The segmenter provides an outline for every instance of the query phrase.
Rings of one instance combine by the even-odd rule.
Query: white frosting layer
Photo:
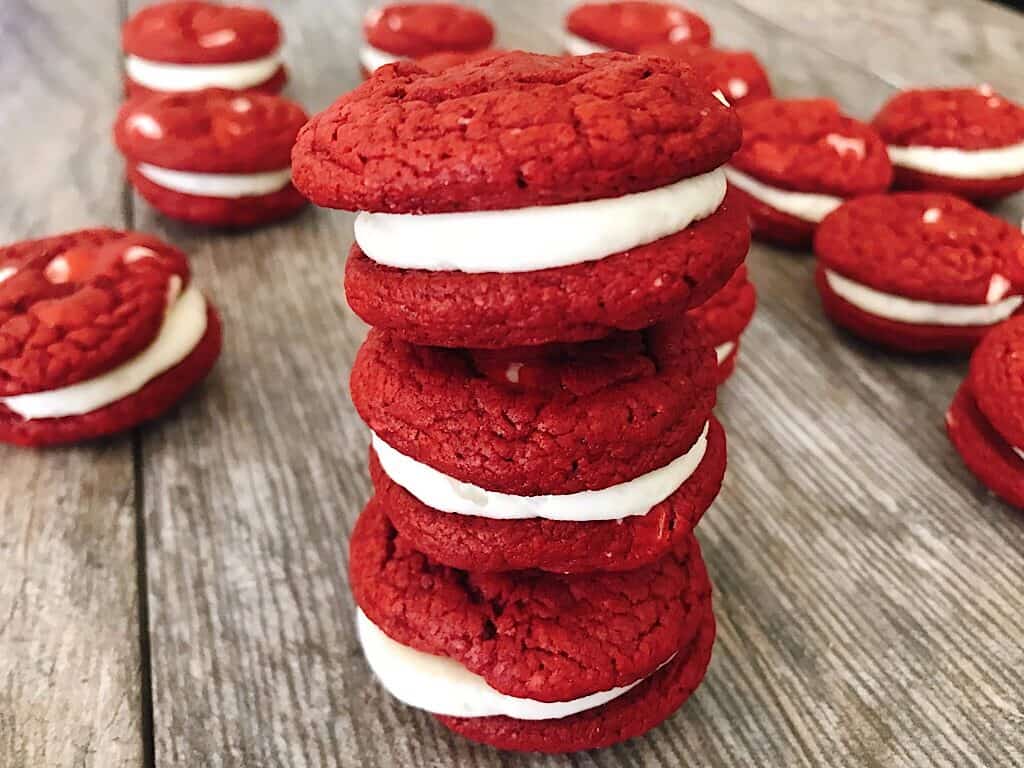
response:
[[[788,191],[768,185],[730,166],[725,166],[725,172],[730,183],[773,208],[782,212],[811,223],[818,223],[844,202],[842,198],[829,195]]]
[[[377,69],[383,66],[402,60],[404,57],[381,50],[368,44],[364,44],[359,51],[359,59],[362,66],[366,72],[371,74]]]
[[[153,91],[172,92],[189,92],[212,88],[222,88],[234,90],[242,90],[259,85],[271,79],[281,67],[282,61],[279,51],[268,56],[243,62],[220,64],[178,64],[153,61],[130,55],[126,56],[126,71],[131,80]]]
[[[577,522],[605,520],[618,520],[633,516],[644,515],[674,492],[690,477],[700,464],[706,451],[709,425],[705,424],[703,431],[694,446],[686,453],[665,466],[629,481],[599,490],[556,495],[520,496],[485,490],[481,487],[452,478],[395,450],[376,435],[372,434],[372,443],[382,467],[389,477],[426,505],[443,512],[499,519],[544,519]]]
[[[275,171],[248,174],[204,173],[182,171],[164,168],[140,162],[136,167],[139,173],[151,181],[169,190],[186,194],[210,197],[235,199],[272,194],[286,187],[291,181],[291,167]]]
[[[1006,178],[1024,174],[1024,142],[1013,145],[994,149],[968,150],[946,147],[914,146],[888,146],[888,154],[894,165],[926,173],[953,178],[986,180]]]
[[[563,41],[564,49],[570,54],[576,56],[582,56],[591,54],[609,52],[611,49],[566,31],[563,35]]]
[[[1024,296],[1012,296],[986,305],[967,305],[945,304],[914,300],[881,292],[849,279],[829,270],[825,270],[825,277],[830,288],[844,300],[861,310],[878,317],[902,323],[953,326],[985,326],[994,324],[1006,319],[1024,303]]]
[[[725,197],[727,185],[723,171],[718,169],[653,190],[617,197],[584,202],[506,210],[432,214],[428,215],[360,213],[355,222],[355,240],[370,259],[389,266],[408,269],[459,271],[468,273],[532,271],[594,261],[672,235],[715,212]]]
[[[25,419],[59,418],[86,414],[104,407],[139,391],[149,382],[181,362],[196,348],[206,331],[207,325],[207,305],[202,293],[193,284],[179,296],[167,312],[159,333],[150,346],[130,360],[97,377],[58,389],[3,398],[0,402]]]
[[[1011,446],[1012,450],[1023,460],[1024,460],[1024,450],[1021,449],[1013,446]]]
[[[453,659],[433,655],[403,645],[393,640],[369,620],[361,610],[357,610],[357,629],[366,660],[381,684],[396,698],[406,704],[435,714],[459,717],[505,716],[521,720],[539,720],[558,719],[601,706],[627,692],[643,681],[563,702],[545,702],[503,694],[488,685],[483,677],[471,672]]]
[[[718,363],[720,364],[729,357],[729,355],[736,349],[736,342],[732,341],[728,341],[715,347],[715,351]]]

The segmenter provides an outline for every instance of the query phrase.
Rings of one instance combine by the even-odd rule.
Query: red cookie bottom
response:
[[[606,747],[643,734],[667,719],[693,694],[703,680],[710,661],[716,628],[709,595],[701,628],[695,640],[669,663],[639,685],[603,706],[558,720],[527,721],[501,716],[477,718],[435,717],[444,725],[456,733],[472,740],[507,750],[552,753],[562,753]]]
[[[128,169],[129,180],[142,197],[165,216],[192,224],[235,229],[260,226],[291,216],[303,208],[307,203],[306,199],[290,184],[277,192],[262,196],[233,199],[191,195],[173,191],[154,183],[133,168]]]
[[[894,189],[907,190],[923,190],[947,192],[969,200],[982,201],[999,199],[1013,194],[1024,189],[1024,175],[993,179],[964,179],[941,176],[894,166]]]
[[[803,249],[810,248],[817,225],[779,211],[731,183],[729,188],[747,205],[752,235],[760,241],[795,249]]]
[[[283,90],[288,80],[287,69],[282,65],[271,78],[257,85],[238,91],[242,93],[257,93],[276,94]],[[124,80],[124,86],[126,97],[130,99],[135,97],[152,95],[163,92],[153,90],[135,82],[126,76]]]
[[[825,313],[835,324],[859,336],[892,350],[914,353],[954,352],[972,349],[993,326],[946,326],[903,323],[882,318],[868,313],[847,302],[832,290],[826,281],[824,268],[820,267],[816,270],[815,280]]]
[[[969,470],[989,489],[1011,505],[1024,510],[1024,462],[995,430],[978,408],[966,381],[958,390],[946,415],[946,423],[948,436]]]
[[[26,420],[0,404],[0,441],[27,447],[40,447],[84,441],[126,431],[142,423],[156,419],[173,406],[209,373],[221,352],[222,330],[219,315],[212,305],[208,305],[207,315],[208,321],[206,332],[194,350],[180,363],[149,382],[139,391],[100,409],[83,415],[52,419]]]

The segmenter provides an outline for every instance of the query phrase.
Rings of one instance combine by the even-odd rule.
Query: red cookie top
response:
[[[754,285],[749,281],[746,266],[741,265],[722,289],[713,295],[707,302],[688,312],[689,319],[699,322],[707,335],[707,341],[716,346],[737,339],[750,322],[754,314],[756,306],[756,291]]]
[[[627,481],[668,464],[691,448],[708,420],[715,401],[716,363],[710,348],[694,346],[692,330],[677,326],[670,333],[657,328],[643,332],[620,333],[602,341],[537,348],[471,352],[411,345],[384,331],[372,330],[357,356],[351,376],[351,395],[358,411],[371,429],[393,448],[452,477],[495,491],[520,495],[567,493],[599,489]]]
[[[400,3],[370,10],[364,17],[363,28],[366,41],[375,48],[402,57],[416,57],[439,51],[474,51],[488,47],[494,39],[494,28],[487,16],[474,9],[450,3]]]
[[[692,640],[702,621],[702,606],[710,588],[695,537],[688,535],[674,552],[654,564],[628,572],[558,575],[536,571],[477,574],[441,566],[417,551],[392,527],[380,505],[372,500],[356,524],[350,540],[350,580],[356,602],[372,622],[398,643],[432,654],[453,658],[503,694],[543,701],[565,701],[633,683],[649,675]]]
[[[445,51],[433,53],[418,57],[415,60],[418,65],[428,72],[433,73],[438,73],[455,66],[478,60],[486,56],[505,52],[499,49],[483,49],[474,51]]]
[[[922,301],[975,305],[993,303],[1024,291],[1024,237],[1018,229],[954,196],[940,193],[901,193],[867,196],[846,202],[820,223],[815,236],[815,251],[823,267],[882,292]]]
[[[897,146],[918,146],[951,147],[967,150],[999,148],[1024,142],[1024,108],[995,93],[988,85],[974,88],[911,90],[898,93],[887,102],[873,120],[872,124],[887,144]]]
[[[636,53],[644,46],[660,43],[675,43],[686,42],[705,46],[709,45],[712,37],[711,28],[704,19],[695,13],[675,4],[627,0],[626,1],[585,3],[572,10],[566,19],[566,27],[572,34],[612,50]]]
[[[307,116],[297,104],[273,95],[254,93],[241,94],[224,90],[206,90],[193,93],[155,94],[128,101],[121,109],[114,130],[116,144],[131,163],[146,163],[175,170],[217,173],[251,173],[289,168],[291,147]]]
[[[152,5],[138,12],[123,25],[122,46],[127,54],[154,61],[187,64],[211,64],[239,62],[262,58],[273,53],[281,45],[281,30],[271,13],[256,8],[231,6],[193,0],[180,0]]]
[[[829,194],[844,197],[885,191],[892,181],[892,169],[885,144],[871,127],[841,113],[837,104],[827,99],[802,100],[763,99],[737,109],[743,126],[743,145],[730,162],[737,169],[767,184],[792,191]]]
[[[151,236],[105,229],[91,229],[0,247],[0,397],[57,389],[98,376],[128,360],[152,342],[163,323],[171,282],[178,277],[182,289],[189,283],[189,268],[184,254]]]
[[[292,158],[296,186],[314,202],[325,207],[382,212],[427,213],[549,205],[612,197],[648,190],[708,171],[723,164],[740,144],[740,121],[708,91],[702,77],[681,63],[614,53],[575,58],[513,52],[489,56],[432,75],[410,61],[382,67],[364,84],[315,117],[301,131]]]
[[[734,107],[772,96],[771,85],[766,72],[755,55],[746,51],[735,51],[704,47],[693,43],[661,43],[644,47],[639,51],[643,55],[662,56],[684,62],[704,72],[712,87],[721,91]]]
[[[968,384],[979,408],[992,426],[1010,446],[1024,449],[1024,317],[1012,317],[986,334],[972,355],[968,377]]]

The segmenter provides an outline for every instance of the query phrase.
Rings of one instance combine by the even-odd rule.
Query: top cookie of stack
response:
[[[320,206],[360,211],[346,273],[348,303],[364,320],[414,343],[453,347],[495,348],[597,339],[615,331],[642,329],[703,302],[725,283],[744,258],[749,242],[744,210],[728,196],[722,166],[741,143],[738,118],[684,64],[614,53],[575,59],[518,52],[486,56],[436,74],[404,61],[387,68],[311,120],[300,133],[293,155],[294,185]]]

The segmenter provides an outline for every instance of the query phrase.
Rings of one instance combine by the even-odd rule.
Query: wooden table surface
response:
[[[742,363],[718,406],[731,442],[725,491],[698,531],[716,588],[719,640],[706,684],[683,710],[648,736],[608,750],[560,758],[500,754],[453,737],[426,715],[396,704],[374,683],[359,653],[347,580],[347,535],[370,488],[364,468],[367,436],[345,393],[344,381],[365,328],[344,306],[340,279],[352,225],[349,215],[312,210],[285,224],[237,235],[190,230],[159,218],[128,191],[108,131],[120,98],[119,24],[142,3],[122,0],[0,0],[0,175],[5,181],[0,242],[101,223],[152,231],[189,251],[198,279],[223,312],[227,347],[211,379],[168,419],[130,435],[83,447],[45,452],[1,450],[0,501],[0,764],[3,768],[157,766],[779,766],[1009,766],[1024,763],[1024,517],[988,495],[965,470],[943,434],[943,413],[966,367],[963,360],[919,361],[882,354],[832,329],[820,314],[809,257],[755,245],[749,259],[762,304],[744,340]],[[896,86],[989,82],[1012,98],[1024,99],[1024,17],[977,0],[693,0],[724,44],[760,53],[782,96],[834,96],[854,115],[868,117]],[[292,97],[316,111],[359,82],[356,57],[362,2],[280,0],[269,3],[285,24]],[[492,0],[479,3],[496,18],[502,45],[555,52],[565,2]],[[1024,211],[1016,198],[996,209],[1015,223]]]

